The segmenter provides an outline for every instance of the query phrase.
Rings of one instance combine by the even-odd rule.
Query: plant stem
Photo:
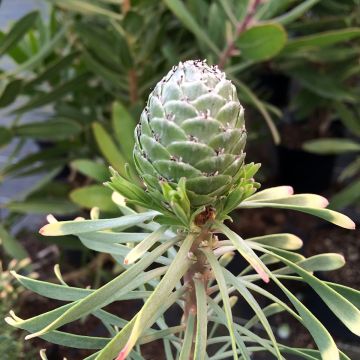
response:
[[[212,239],[212,234],[209,230],[206,224],[202,228],[202,230],[199,235],[194,242],[191,248],[191,253],[195,256],[196,260],[184,276],[184,282],[187,286],[188,290],[185,296],[185,304],[183,318],[182,322],[186,325],[188,321],[189,315],[191,313],[195,315],[197,311],[197,305],[194,280],[195,276],[202,279],[204,283],[205,289],[207,289],[210,272],[209,271],[207,264],[206,256],[200,251],[200,247],[204,246],[204,242],[210,243],[211,237]],[[194,332],[193,345],[190,353],[189,360],[194,360],[194,348],[195,334]]]
[[[226,47],[222,53],[219,60],[218,65],[220,69],[223,69],[229,57],[231,57],[235,49],[235,43],[237,39],[240,35],[242,33],[248,28],[252,21],[255,14],[257,8],[261,2],[261,0],[254,0],[250,2],[247,13],[243,21],[237,23],[235,31],[235,34],[232,39],[228,42]]]

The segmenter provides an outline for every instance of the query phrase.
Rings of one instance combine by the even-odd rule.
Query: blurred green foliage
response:
[[[45,174],[40,182],[16,200],[2,205],[11,212],[4,225],[10,226],[23,213],[53,213],[64,216],[79,212],[80,208],[90,208],[100,203],[103,211],[112,213],[115,209],[110,200],[110,192],[98,185],[108,177],[108,164],[123,174],[125,162],[132,164],[133,129],[150,90],[167,70],[182,60],[199,57],[223,68],[238,88],[240,100],[248,108],[255,108],[265,121],[275,142],[279,143],[280,139],[276,124],[282,116],[282,110],[291,111],[297,119],[307,119],[319,109],[325,108],[330,120],[339,117],[348,128],[358,130],[359,120],[358,56],[360,47],[359,4],[358,0],[334,1],[307,0],[303,1],[285,0],[254,1],[218,0],[134,0],[130,1],[110,0],[49,0],[50,17],[44,18],[36,11],[26,15],[1,34],[0,54],[11,59],[13,66],[9,69],[2,69],[0,75],[0,107],[11,114],[13,121],[9,126],[0,126],[0,146],[5,146],[16,139],[17,144],[0,173],[2,180],[34,174]],[[261,77],[264,72],[285,75],[297,89],[287,105],[280,108],[271,102],[271,89],[262,85]],[[39,150],[19,159],[17,157],[28,138],[39,143]],[[32,120],[24,121],[25,114]]]

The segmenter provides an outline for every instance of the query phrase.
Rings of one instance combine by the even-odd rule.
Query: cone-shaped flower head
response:
[[[186,189],[193,207],[212,204],[218,197],[225,196],[239,183],[245,154],[243,152],[246,141],[246,132],[244,124],[244,110],[237,97],[236,88],[216,66],[209,66],[203,61],[186,61],[173,68],[156,86],[148,99],[147,105],[142,114],[140,122],[135,130],[136,143],[134,151],[134,157],[137,169],[149,189],[160,189],[159,181],[166,181],[175,187],[182,177],[186,178]]]

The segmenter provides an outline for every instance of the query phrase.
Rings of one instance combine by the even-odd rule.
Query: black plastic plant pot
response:
[[[335,155],[322,155],[314,154],[297,149],[291,149],[280,144],[277,148],[278,160],[278,179],[279,183],[284,183],[293,187],[296,192],[302,192],[321,193],[328,189],[331,183],[336,157]]]

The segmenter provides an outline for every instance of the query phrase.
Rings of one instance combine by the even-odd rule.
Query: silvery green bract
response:
[[[192,61],[181,62],[170,71],[156,86],[149,98],[136,130],[136,145],[134,151],[135,162],[140,175],[149,189],[160,189],[159,182],[164,181],[174,187],[178,184],[181,178],[186,178],[186,186],[187,194],[193,207],[212,204],[220,197],[226,195],[240,183],[243,173],[242,169],[245,155],[246,132],[244,122],[244,110],[237,97],[236,88],[216,66],[208,66],[205,61],[196,60]]]

